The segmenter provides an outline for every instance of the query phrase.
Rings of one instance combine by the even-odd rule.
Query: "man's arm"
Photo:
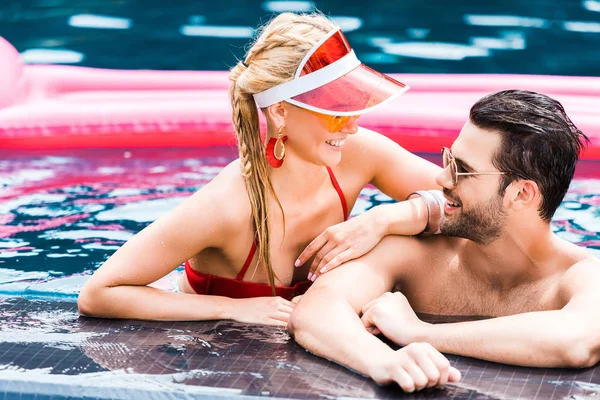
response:
[[[563,277],[560,291],[565,295],[567,303],[561,310],[532,312],[484,320],[458,323],[440,324],[427,324],[417,319],[405,298],[399,293],[381,299],[371,306],[371,310],[366,310],[363,320],[365,326],[377,327],[385,336],[399,344],[406,344],[415,341],[427,341],[440,351],[503,363],[537,367],[566,367],[577,368],[594,366],[600,359],[600,307],[600,293],[597,289],[600,285],[600,263],[593,260],[585,260],[572,267]]]
[[[313,353],[340,363],[372,378],[379,383],[397,382],[404,390],[410,391],[458,380],[460,375],[440,353],[427,344],[418,344],[395,351],[364,329],[359,316],[362,306],[386,291],[390,290],[398,279],[399,255],[408,254],[407,249],[416,252],[419,245],[415,239],[407,238],[396,238],[396,240],[385,239],[371,252],[362,258],[348,263],[342,268],[337,269],[319,278],[297,305],[288,323],[288,328],[298,343]]]

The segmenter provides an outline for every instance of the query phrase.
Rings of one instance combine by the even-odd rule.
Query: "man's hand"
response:
[[[397,383],[404,391],[409,392],[431,387],[441,387],[450,382],[458,382],[462,376],[458,370],[451,366],[446,357],[439,352],[428,343],[413,343],[382,357],[378,357],[377,360],[370,369],[369,374],[373,380],[380,384],[386,384]]]
[[[368,331],[375,335],[382,334],[395,343],[402,345],[406,345],[417,340],[427,324],[421,321],[414,312],[405,296],[399,292],[392,293],[388,292],[380,297],[371,301],[363,307],[361,320]]]

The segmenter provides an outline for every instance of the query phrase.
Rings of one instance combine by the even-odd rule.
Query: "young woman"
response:
[[[238,138],[239,158],[226,167],[216,178],[176,208],[133,237],[98,269],[81,290],[78,301],[80,313],[90,316],[158,320],[192,320],[231,319],[244,322],[285,326],[294,304],[291,300],[304,292],[315,277],[345,260],[366,253],[386,234],[418,234],[426,228],[432,203],[426,196],[388,206],[378,207],[342,225],[336,225],[346,220],[362,188],[369,182],[394,199],[403,200],[415,190],[436,188],[435,178],[440,168],[408,152],[386,137],[359,127],[357,121],[360,115],[401,94],[407,86],[361,64],[338,27],[321,14],[301,15],[286,13],[276,17],[263,29],[244,60],[232,68],[230,94],[233,111],[233,123]],[[185,262],[179,293],[162,291],[148,286]],[[266,120],[267,132],[263,141],[259,126],[259,107]],[[314,263],[304,262],[311,252],[317,252]],[[301,259],[297,259],[307,245],[318,237]]]

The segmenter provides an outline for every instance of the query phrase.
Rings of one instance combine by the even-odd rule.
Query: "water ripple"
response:
[[[140,230],[176,206],[216,176],[235,155],[233,150],[175,150],[161,149],[161,151],[137,150],[124,159],[122,150],[109,150],[69,154],[6,156],[0,166],[0,176],[9,176],[11,172],[24,179],[4,180],[4,200],[0,205],[0,292],[5,293],[42,296],[76,296],[86,279],[116,250]],[[600,254],[600,179],[582,179],[576,178],[553,219],[552,227],[558,236],[588,248],[595,254]],[[365,188],[361,193],[350,215],[355,216],[377,205],[392,202],[390,198],[374,188]],[[152,285],[161,289],[177,291],[181,271],[181,267]],[[275,343],[288,340],[287,335],[260,338]],[[119,174],[105,174],[117,159],[119,163]],[[47,179],[36,179],[42,173]]]

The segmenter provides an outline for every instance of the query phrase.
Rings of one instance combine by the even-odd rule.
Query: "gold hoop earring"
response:
[[[285,144],[284,144],[287,138],[283,124],[278,130],[278,134],[276,138],[271,138],[268,142],[266,148],[266,158],[268,163],[274,168],[280,168],[283,162],[285,155]]]

